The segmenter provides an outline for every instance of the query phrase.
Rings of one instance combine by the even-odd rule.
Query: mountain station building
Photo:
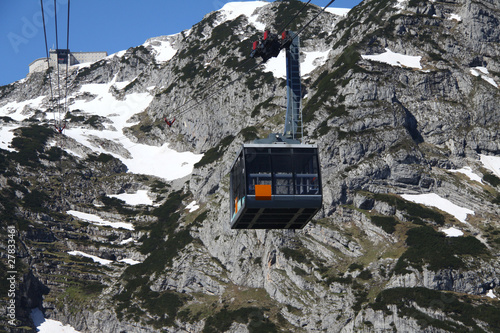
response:
[[[61,49],[55,50],[51,49],[49,52],[49,66],[53,68],[56,67],[57,63],[62,64],[66,64],[66,59],[69,59],[69,64],[70,66],[83,63],[94,62],[102,59],[108,55],[107,52],[71,52],[67,49]],[[45,71],[47,68],[47,61],[46,57],[35,60],[29,64],[29,73]]]

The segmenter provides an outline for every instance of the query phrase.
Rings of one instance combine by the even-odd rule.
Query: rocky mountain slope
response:
[[[241,143],[281,130],[284,122],[285,89],[280,57],[255,68],[255,61],[247,61],[251,43],[268,27],[277,31],[302,7],[299,1],[227,3],[222,10],[207,14],[201,22],[176,35],[152,38],[144,44],[72,70],[69,77],[68,111],[60,112],[50,100],[47,73],[32,74],[25,79],[0,88],[0,217],[5,250],[9,226],[16,229],[17,329],[2,314],[3,330],[17,333],[34,326],[32,309],[42,309],[46,318],[55,319],[82,332],[479,332],[500,332],[500,260],[500,90],[500,11],[494,0],[365,0],[343,17],[325,12],[301,34],[305,141],[320,146],[324,199],[322,211],[301,231],[229,229],[229,168]],[[298,30],[320,10],[312,5],[294,20],[291,29]],[[56,134],[52,126],[60,119],[68,124],[63,135]],[[6,255],[0,263],[0,275],[5,282],[9,270]],[[168,129],[162,118],[176,116],[176,123]],[[7,295],[8,287],[2,283],[2,295]]]

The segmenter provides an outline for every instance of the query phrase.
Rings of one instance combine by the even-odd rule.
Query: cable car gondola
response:
[[[302,229],[322,207],[322,197],[321,180],[317,145],[274,143],[269,144],[255,143],[243,145],[231,169],[231,228],[236,229]]]
[[[231,168],[230,177],[230,221],[232,229],[302,229],[322,207],[322,192],[320,166],[317,145],[302,144],[300,140],[302,136],[302,120],[300,108],[301,100],[301,89],[299,61],[299,36],[291,32],[286,32],[282,37],[281,45],[286,49],[287,73],[287,110],[284,135],[273,133],[266,139],[256,140],[252,143],[243,144]],[[273,50],[268,51],[253,47],[258,53],[253,52],[251,56],[260,56],[264,59],[269,54],[278,54]]]
[[[70,64],[69,60],[70,54],[70,50],[68,49],[56,49],[57,61],[58,64]]]

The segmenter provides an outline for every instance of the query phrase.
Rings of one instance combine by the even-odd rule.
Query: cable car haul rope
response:
[[[59,49],[58,36],[58,26],[57,5],[56,0],[54,0],[54,14],[56,54],[57,96],[54,96],[54,91],[52,83],[52,79],[50,61],[50,53],[48,48],[46,24],[43,4],[43,0],[40,0],[43,27],[44,33],[46,57],[49,80],[49,85],[51,109],[53,110],[54,116],[54,127],[59,134],[62,134],[67,125],[64,120],[68,107],[67,99],[68,95],[68,75],[70,59],[69,45],[70,7],[70,0],[68,0],[66,43],[66,49]],[[65,64],[66,68],[64,82],[64,102],[61,107],[61,87],[60,76],[61,78],[60,64]]]

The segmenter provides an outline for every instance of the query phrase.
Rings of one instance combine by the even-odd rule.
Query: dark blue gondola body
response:
[[[300,144],[257,144],[244,144],[232,166],[230,186],[230,212],[232,229],[302,229],[314,216],[322,206],[322,193],[320,169],[317,146]],[[266,191],[259,193],[259,186]]]

